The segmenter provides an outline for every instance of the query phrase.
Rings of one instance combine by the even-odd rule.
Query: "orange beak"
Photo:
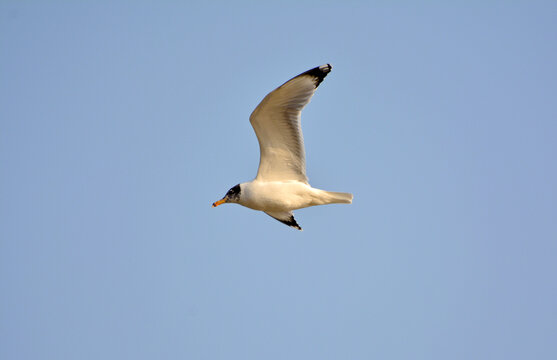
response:
[[[224,198],[222,199],[217,201],[212,204],[212,207],[216,207],[226,202],[226,199]]]

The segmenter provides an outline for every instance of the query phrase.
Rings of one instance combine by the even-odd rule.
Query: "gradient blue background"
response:
[[[244,3],[57,2],[3,1],[0,12],[0,359],[557,359],[557,2],[508,1],[410,4],[322,2]],[[298,73],[328,62],[334,67],[303,114],[309,180],[315,187],[355,193],[354,204],[308,208],[295,213],[304,232],[294,231],[265,215],[237,206],[209,207],[232,186],[255,177],[259,157],[257,141],[247,117],[265,94]]]

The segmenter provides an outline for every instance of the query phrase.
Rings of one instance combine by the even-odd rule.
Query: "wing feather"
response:
[[[277,180],[295,180],[302,181],[307,183],[304,144],[301,126],[301,111],[310,101],[317,88],[332,68],[330,64],[326,64],[307,71],[291,79],[267,95],[251,114],[250,121],[258,138],[260,149],[260,162],[256,180],[272,181]]]

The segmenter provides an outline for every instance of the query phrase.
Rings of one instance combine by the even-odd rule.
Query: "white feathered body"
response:
[[[352,194],[327,191],[313,188],[306,183],[298,181],[263,181],[253,180],[255,181],[240,184],[242,192],[239,204],[255,210],[259,210],[267,212],[285,212],[317,205],[331,204],[336,203],[351,203],[353,198]]]

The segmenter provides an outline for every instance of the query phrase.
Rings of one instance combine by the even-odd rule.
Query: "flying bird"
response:
[[[231,188],[222,199],[213,203],[213,208],[225,203],[236,203],[252,209],[262,211],[279,221],[291,227],[302,230],[294,218],[293,210],[319,205],[338,203],[352,204],[353,194],[328,191],[313,188],[309,185],[306,173],[304,142],[301,127],[301,111],[310,101],[317,88],[332,69],[330,63],[309,70],[291,79],[267,95],[250,115],[250,123],[254,129],[259,142],[260,152],[259,168],[256,178],[252,181],[238,184]]]

